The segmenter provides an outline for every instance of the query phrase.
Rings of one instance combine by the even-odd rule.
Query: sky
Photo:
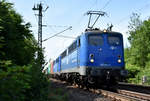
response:
[[[41,2],[43,6],[43,10],[45,10],[48,6],[49,8],[45,11],[43,13],[43,25],[46,25],[46,27],[43,27],[43,40],[52,36],[55,34],[60,32],[72,26],[72,29],[64,32],[59,35],[63,35],[68,36],[75,38],[81,34],[87,27],[89,15],[88,17],[86,14],[87,11],[94,10],[103,11],[107,13],[107,16],[101,17],[98,21],[95,26],[101,29],[105,29],[109,26],[107,25],[113,24],[113,31],[121,32],[123,34],[124,40],[124,47],[129,47],[130,45],[127,39],[129,35],[127,34],[129,22],[133,12],[141,15],[141,19],[144,20],[148,19],[150,15],[150,0],[6,0],[9,2],[14,3],[14,9],[20,14],[21,14],[25,22],[25,23],[30,22],[32,26],[31,30],[37,40],[38,34],[38,17],[35,15],[39,13],[38,12],[32,10],[33,6],[36,5]],[[47,62],[50,58],[52,59],[56,59],[71,43],[75,40],[71,38],[56,37],[54,37],[42,43],[45,50],[45,57]],[[96,17],[93,17],[92,22],[93,20]]]

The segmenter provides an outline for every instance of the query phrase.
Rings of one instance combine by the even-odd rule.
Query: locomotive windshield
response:
[[[120,41],[121,43],[120,38],[119,36],[118,36],[108,36],[108,43],[111,45],[120,45]]]
[[[102,46],[103,44],[103,37],[100,35],[89,35],[88,38],[89,44],[93,46]]]

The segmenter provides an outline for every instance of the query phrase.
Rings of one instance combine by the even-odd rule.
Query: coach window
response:
[[[81,43],[80,37],[78,41],[79,42],[78,45],[79,43],[78,47],[80,47]]]
[[[57,58],[56,61],[57,64],[59,62],[59,58]]]
[[[93,46],[102,46],[103,44],[103,37],[100,35],[89,35],[88,38],[89,44]]]
[[[115,35],[113,36],[108,36],[108,43],[111,45],[120,45],[120,37]]]

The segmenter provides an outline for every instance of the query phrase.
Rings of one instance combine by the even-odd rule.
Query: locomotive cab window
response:
[[[95,46],[102,46],[103,44],[103,39],[102,35],[89,35],[88,37],[88,41],[90,45]]]
[[[111,45],[120,45],[121,41],[119,36],[113,35],[112,36],[108,36],[108,43]]]
[[[67,51],[65,50],[61,55],[62,60],[67,54]]]

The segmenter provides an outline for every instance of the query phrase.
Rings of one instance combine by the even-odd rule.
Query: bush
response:
[[[0,101],[48,101],[48,81],[45,75],[40,72],[35,71],[33,74],[33,68],[35,68],[35,65],[21,66],[10,66],[13,64],[6,66],[6,64],[10,62],[6,61],[4,61],[3,66],[1,64],[0,66],[4,68],[0,68]]]
[[[148,62],[147,65],[145,68],[141,68],[135,65],[127,64],[126,63],[126,67],[129,73],[128,76],[127,81],[130,83],[138,84],[142,84],[142,77],[145,76],[147,77],[147,83],[146,81],[145,85],[150,85],[150,70],[149,66],[150,66]]]
[[[134,78],[136,74],[137,75],[140,71],[140,67],[136,66],[137,65],[126,64],[126,70],[127,68],[129,75],[128,73],[128,78]]]
[[[0,86],[1,84],[0,89],[0,101],[25,101],[26,97],[25,93],[31,88],[31,85],[29,83],[31,79],[31,76],[29,74],[29,68],[32,66],[22,66],[24,67],[16,66],[11,66],[9,67],[5,67],[5,69],[4,71],[1,67],[0,70]]]

